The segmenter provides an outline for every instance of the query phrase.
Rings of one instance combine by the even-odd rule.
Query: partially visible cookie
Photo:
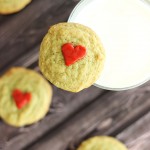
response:
[[[51,101],[52,95],[52,89],[48,82],[39,74],[34,71],[28,69],[22,68],[12,68],[3,75],[0,79],[0,117],[6,122],[11,125],[16,126],[22,126],[31,124],[36,122],[43,118],[47,112],[48,112]]]
[[[41,71],[46,78],[52,83],[56,86],[62,89],[73,92],[78,92],[92,85],[99,77],[104,65],[105,56],[103,47],[99,39],[99,38],[93,30],[83,25],[75,23],[60,23],[51,27],[46,35],[43,40],[40,49],[39,64]]]
[[[21,10],[32,1],[30,0],[0,0],[0,14],[10,14],[15,13]]]
[[[111,137],[105,136],[98,136],[91,138],[85,141],[81,144],[77,150],[127,150],[126,146],[116,139]]]

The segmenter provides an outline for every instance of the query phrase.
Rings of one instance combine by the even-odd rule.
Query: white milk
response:
[[[119,89],[132,87],[140,84],[150,78],[150,5],[147,4],[140,0],[86,0],[81,3],[77,9],[75,9],[70,18],[69,21],[74,22],[80,23],[90,27],[98,34],[102,42],[106,52],[106,60],[104,69],[100,77],[96,83],[96,85],[109,89],[119,90]]]

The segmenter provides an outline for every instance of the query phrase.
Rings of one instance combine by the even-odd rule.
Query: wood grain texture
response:
[[[134,124],[132,125],[128,128],[118,135],[117,134],[117,138],[125,142],[129,149],[130,150],[149,150],[150,148],[150,112],[148,113]]]
[[[0,27],[0,54],[1,52],[0,59],[1,61],[0,66],[0,70],[2,70],[11,65],[11,63],[25,54],[31,51],[34,46],[40,43],[43,37],[46,33],[48,30],[49,26],[59,22],[62,22],[67,21],[69,15],[72,10],[77,3],[79,1],[69,0],[54,0],[56,1],[50,0],[34,0],[27,8],[19,13],[12,15],[9,16],[9,20],[5,21]],[[11,29],[10,27],[11,24]],[[10,59],[5,59],[8,58]]]
[[[132,90],[120,92],[110,92],[105,95],[104,95],[79,112],[72,118],[62,125],[56,130],[47,134],[47,136],[44,136],[43,139],[42,139],[37,142],[33,146],[26,148],[29,150],[49,150],[49,148],[53,149],[54,150],[66,150],[69,144],[70,145],[75,145],[80,142],[86,137],[94,131],[98,131],[94,134],[98,133],[98,135],[105,134],[118,133],[129,125],[129,122],[132,123],[136,120],[137,120],[140,114],[143,114],[147,112],[150,108],[150,81],[149,83],[144,86],[145,87],[140,87]],[[120,130],[117,130],[121,127],[124,127]]]
[[[1,75],[6,72],[9,68],[17,66],[27,67],[33,69],[34,69],[33,65],[33,64],[37,64],[35,65],[34,66],[38,67],[38,63],[39,51],[40,46],[38,44],[37,46],[32,49],[32,50],[27,53],[26,53],[14,61],[6,67],[0,70],[0,75]]]

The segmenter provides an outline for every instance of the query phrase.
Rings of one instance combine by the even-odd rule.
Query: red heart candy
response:
[[[73,44],[69,43],[67,43],[63,45],[62,48],[62,52],[65,60],[65,64],[68,66],[72,65],[73,64],[77,61],[83,58],[86,54],[86,48],[80,45],[78,45],[74,47]]]
[[[12,93],[13,98],[18,109],[20,109],[30,102],[31,98],[31,94],[29,93],[24,93],[21,91],[17,89],[15,89]]]

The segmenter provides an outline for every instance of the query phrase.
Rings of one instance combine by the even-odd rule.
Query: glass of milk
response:
[[[101,40],[105,49],[106,53],[106,59],[104,68],[99,78],[94,85],[101,88],[111,90],[115,90],[117,91],[129,89],[136,87],[144,83],[150,79],[150,0],[89,0],[82,0],[75,8],[72,12],[69,18],[68,22],[74,22],[82,24],[90,27],[97,33]]]

